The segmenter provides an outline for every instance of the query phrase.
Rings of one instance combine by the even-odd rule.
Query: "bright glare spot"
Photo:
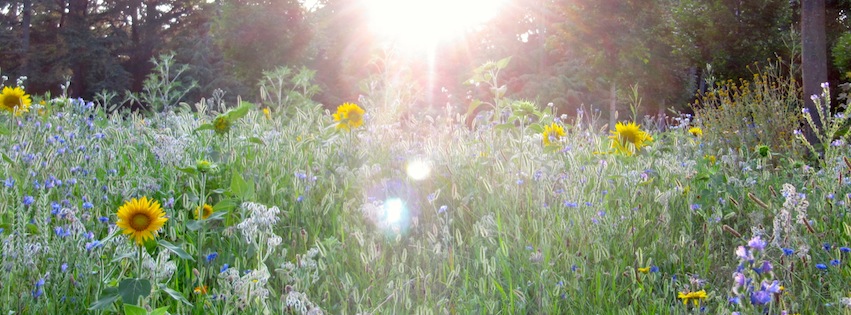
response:
[[[408,48],[414,48],[418,49],[430,47],[441,41],[463,36],[467,32],[493,19],[507,0],[364,0],[367,6],[370,28],[378,35]]]
[[[392,224],[399,222],[401,220],[404,209],[404,204],[400,199],[395,198],[387,200],[384,204],[385,218],[387,223]]]
[[[409,162],[406,168],[407,175],[414,180],[422,180],[428,177],[431,171],[431,167],[429,163],[421,160],[415,160],[410,162]]]

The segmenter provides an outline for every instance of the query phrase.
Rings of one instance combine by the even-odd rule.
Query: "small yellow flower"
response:
[[[697,127],[691,127],[688,131],[691,135],[697,137],[701,137],[703,136],[703,132],[701,128]]]
[[[637,269],[639,271],[637,272],[644,273],[649,273],[650,269],[650,267],[641,267]]]
[[[269,108],[267,107],[265,108],[263,108],[262,111],[264,115],[267,119],[271,119],[271,112]]]
[[[715,165],[716,161],[717,161],[716,156],[712,155],[705,155],[704,158],[709,164],[710,165]]]
[[[203,209],[200,207],[196,207],[194,214],[196,219],[206,219],[212,215],[214,208],[210,205],[205,203],[203,207]]]
[[[197,294],[203,295],[208,293],[208,287],[206,286],[197,286],[199,287],[195,287],[193,291],[196,295]]]
[[[333,116],[334,121],[337,122],[337,129],[344,129],[347,131],[360,127],[363,123],[363,119],[365,112],[362,108],[355,104],[351,103],[344,103],[338,107],[336,112]]]
[[[556,144],[563,136],[564,138],[566,134],[563,127],[555,123],[551,123],[550,125],[546,126],[542,134],[544,146],[548,146]]]
[[[678,297],[680,299],[683,301],[684,305],[687,305],[689,301],[693,302],[695,306],[699,305],[700,300],[708,298],[706,293],[704,289],[696,292],[679,292]]]
[[[14,114],[15,116],[19,116],[24,113],[27,112],[32,102],[30,95],[26,94],[22,88],[18,87],[13,88],[5,86],[0,94],[0,108]]]

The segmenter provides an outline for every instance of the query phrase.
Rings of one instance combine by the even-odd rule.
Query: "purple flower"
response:
[[[761,286],[762,286],[763,290],[764,290],[770,293],[780,293],[781,289],[780,288],[779,282],[775,279],[771,284],[767,284],[764,280],[763,282]]]
[[[790,255],[794,254],[794,250],[789,248],[783,248],[782,250],[784,255],[787,256],[792,256]]]
[[[438,213],[443,213],[447,211],[448,207],[445,205],[441,206],[438,210]]]
[[[60,267],[61,272],[65,272],[66,271],[68,267],[67,263],[63,263]]]
[[[761,251],[765,248],[766,242],[762,240],[760,236],[755,236],[748,242],[748,246],[752,249],[759,251]]]
[[[23,205],[26,206],[30,206],[34,201],[34,197],[28,195],[23,198]]]
[[[565,201],[564,204],[565,207],[571,208],[575,208],[579,205],[577,203],[573,202]]]
[[[753,257],[749,251],[743,246],[738,246],[735,252],[737,256],[738,256],[740,260],[746,260],[748,261],[753,260]]]
[[[14,186],[15,182],[15,181],[12,177],[8,177],[5,181],[5,187],[10,188]]]
[[[763,305],[769,303],[771,300],[771,296],[769,292],[762,290],[755,292],[751,294],[751,303],[754,305]]]
[[[823,245],[823,249],[827,251],[830,251],[831,247],[832,246],[828,243],[824,243]]]
[[[772,264],[768,261],[763,261],[763,263],[760,269],[761,273],[767,273],[771,272],[773,268]]]
[[[833,266],[839,266],[840,264],[840,260],[836,259],[834,259],[830,261],[830,264]]]
[[[94,241],[86,243],[85,245],[85,249],[88,251],[90,251],[97,248],[102,246],[102,243],[98,240],[94,240]]]
[[[701,209],[701,205],[699,204],[691,204],[690,207],[691,210],[695,211]]]
[[[650,272],[653,273],[659,272],[659,268],[656,266],[654,265],[650,267]]]
[[[99,221],[103,223],[107,223],[109,222],[109,218],[105,216],[101,216],[100,218],[99,216]]]

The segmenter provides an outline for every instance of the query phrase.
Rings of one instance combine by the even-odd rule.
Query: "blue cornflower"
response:
[[[24,196],[23,201],[23,205],[26,206],[30,206],[34,201],[34,197],[27,195],[28,196]]]
[[[84,210],[85,209],[88,210],[93,208],[93,204],[91,202],[85,201],[87,202],[84,202],[82,206]]]
[[[564,204],[565,207],[571,208],[575,208],[579,205],[577,203],[573,202],[565,201]]]
[[[297,197],[296,201],[298,202],[302,202],[304,198],[304,197],[300,195],[300,196]]]
[[[822,247],[823,247],[824,250],[829,251],[831,249],[831,245],[828,243],[824,243]]]
[[[229,266],[228,264],[223,264],[223,265],[220,270],[220,273],[223,273],[228,270]]]
[[[35,190],[37,190],[41,188],[41,185],[37,179],[33,181],[33,186]]]
[[[839,266],[840,264],[840,260],[836,259],[834,259],[830,261],[830,264],[833,266]]]
[[[44,278],[40,278],[35,284],[35,288],[32,292],[33,297],[37,299],[38,298],[44,293],[42,287],[44,286],[45,282]]]
[[[827,268],[828,267],[824,264],[816,264],[816,268],[822,270],[826,270]]]
[[[66,271],[68,267],[67,263],[63,263],[60,267],[60,271],[63,272],[65,272]]]
[[[694,211],[697,210],[701,209],[701,205],[699,204],[691,204],[690,207],[690,209]]]
[[[15,181],[12,177],[8,177],[5,181],[5,187],[10,188],[14,187]]]
[[[740,298],[738,296],[734,296],[734,297],[729,298],[728,301],[730,304],[734,304],[735,305],[740,304]]]
[[[793,254],[794,254],[794,250],[789,248],[782,248],[783,253],[785,256],[789,256]]]
[[[447,211],[448,207],[445,205],[441,206],[438,210],[438,213],[443,213]]]
[[[216,252],[212,252],[206,256],[206,260],[208,264],[209,263],[213,260],[218,257],[219,254]]]
[[[103,223],[107,223],[109,222],[109,218],[105,216],[101,216],[100,218],[99,216],[99,221]]]
[[[650,272],[653,273],[659,272],[659,270],[658,266],[652,265],[650,268]]]

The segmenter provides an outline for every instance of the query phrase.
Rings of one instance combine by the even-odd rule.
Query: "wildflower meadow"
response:
[[[693,114],[673,113],[665,117],[634,115],[612,126],[600,120],[600,109],[588,105],[568,114],[558,114],[552,107],[495,93],[472,103],[487,109],[468,112],[466,104],[449,104],[437,110],[410,113],[403,102],[388,102],[388,95],[403,95],[393,85],[378,81],[373,92],[341,104],[320,104],[311,100],[309,79],[285,98],[265,90],[259,100],[230,103],[215,97],[177,102],[163,98],[157,111],[129,111],[103,98],[89,100],[26,94],[26,81],[2,82],[0,134],[4,186],[0,188],[0,236],[3,248],[0,263],[0,309],[7,314],[785,314],[847,314],[851,309],[851,227],[847,214],[851,205],[851,175],[845,105],[833,114],[820,104],[818,142],[809,141],[800,130],[815,121],[786,90],[753,88],[768,80],[760,76],[733,97],[722,85],[697,99]],[[775,100],[771,126],[750,115],[767,99]],[[483,66],[488,81],[499,85],[498,70],[507,66],[508,59]],[[817,104],[831,103],[827,85],[821,95],[812,95]],[[735,125],[748,116],[755,124]],[[269,77],[269,82],[288,82],[286,78]]]

